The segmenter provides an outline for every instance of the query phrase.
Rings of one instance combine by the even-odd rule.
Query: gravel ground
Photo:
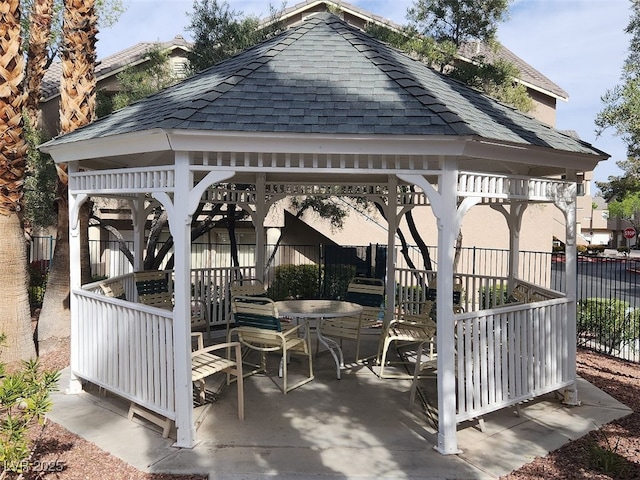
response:
[[[546,456],[538,458],[499,480],[599,479],[618,479],[623,480],[640,479],[640,365],[626,362],[581,349],[578,353],[578,374],[593,384],[633,409],[633,413],[562,447]],[[103,478],[118,480],[206,480],[200,475],[173,475],[143,473],[80,437],[52,422],[48,422],[35,442],[37,464],[42,471],[46,466],[50,471],[35,472],[25,475],[26,479],[54,479],[69,480]],[[69,352],[67,346],[62,346],[55,351],[42,357],[41,361],[44,367],[50,369],[61,369],[68,365]]]
[[[640,365],[612,358],[585,350],[578,350],[577,369],[579,375],[633,410],[632,414],[608,424],[566,445],[544,457],[539,457],[508,475],[501,477],[501,480],[596,479],[616,479],[623,480],[640,479]]]

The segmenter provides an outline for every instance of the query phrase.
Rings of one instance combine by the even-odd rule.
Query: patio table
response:
[[[344,366],[343,354],[339,344],[335,340],[323,336],[321,332],[322,321],[327,318],[332,318],[359,315],[362,311],[362,306],[358,304],[344,301],[334,300],[288,300],[275,302],[279,317],[281,318],[285,317],[295,319],[298,323],[302,318],[309,322],[317,320],[316,331],[318,339],[329,351],[333,357],[336,364],[336,371],[337,379],[341,378],[341,370]]]

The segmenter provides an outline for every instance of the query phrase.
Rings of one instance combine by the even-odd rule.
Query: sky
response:
[[[509,10],[509,19],[499,26],[497,40],[568,93],[569,102],[558,100],[556,126],[560,130],[573,130],[585,141],[611,155],[610,159],[599,164],[594,171],[594,181],[606,181],[609,176],[621,174],[615,162],[625,158],[626,150],[624,143],[611,129],[596,137],[594,119],[603,106],[601,96],[620,83],[621,69],[627,55],[630,37],[624,31],[630,19],[630,0],[513,0]],[[194,0],[123,0],[127,9],[112,27],[99,29],[97,48],[100,59],[140,42],[153,41],[167,41],[179,34],[190,40],[191,35],[186,29],[190,21],[189,16]],[[406,12],[414,0],[348,0],[352,4],[400,24],[407,24]],[[263,17],[269,13],[269,4],[280,6],[280,0],[226,0],[232,10]],[[293,6],[301,0],[289,0],[286,5]]]

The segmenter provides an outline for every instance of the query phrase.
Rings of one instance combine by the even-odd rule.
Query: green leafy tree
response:
[[[600,190],[605,201],[609,202],[613,200],[621,200],[632,194],[640,192],[640,176],[626,169],[624,174],[620,176],[609,176],[608,181],[604,182],[596,182],[596,185]],[[615,163],[624,170],[623,165],[628,161],[620,161]]]
[[[506,20],[508,7],[511,0],[418,0],[408,10],[408,18],[415,23],[421,33],[434,39],[439,42],[450,42],[459,47],[464,43],[475,40],[479,40],[487,42],[495,39],[499,22]]]
[[[629,46],[629,54],[622,66],[621,83],[609,90],[603,95],[602,100],[604,107],[597,115],[595,121],[597,134],[601,134],[606,129],[613,128],[616,134],[622,138],[627,147],[627,156],[631,158],[639,158],[640,150],[640,3],[636,0],[631,2],[631,17],[625,31],[631,38]]]
[[[379,36],[375,33],[385,27],[377,27],[368,31],[377,37],[407,52],[436,67],[441,71],[491,96],[524,112],[530,111],[533,107],[533,103],[525,87],[514,80],[521,74],[514,64],[503,59],[490,63],[483,54],[474,55],[468,60],[462,61],[459,57],[460,48],[465,44],[479,42],[486,45],[495,52],[499,45],[496,39],[496,35],[499,23],[507,18],[510,0],[417,0],[406,14],[411,24],[402,31],[407,40],[401,41],[398,33]]]
[[[512,63],[501,58],[492,63],[487,63],[483,57],[474,57],[474,63],[458,62],[451,72],[451,76],[477,89],[502,102],[511,105],[521,111],[527,112],[533,109],[533,103],[525,86],[514,81],[520,74],[518,68]]]
[[[270,17],[268,21],[262,23],[259,18],[254,16],[243,16],[243,12],[231,10],[229,5],[226,1],[210,0],[195,0],[187,29],[193,33],[194,43],[192,49],[187,55],[191,68],[195,72],[203,70],[248,48],[282,31],[282,25],[279,19],[281,10],[279,11],[270,5]]]
[[[624,171],[623,175],[609,177],[607,182],[595,183],[602,192],[605,199],[622,201],[626,196],[632,196],[640,192],[640,1],[634,0],[631,4],[631,16],[625,32],[631,36],[627,57],[622,67],[621,82],[610,90],[606,91],[602,98],[603,108],[595,117],[596,135],[601,135],[606,129],[613,129],[614,133],[624,141],[627,149],[627,158],[616,162],[617,166]]]
[[[34,128],[26,116],[25,121],[25,137],[29,147],[27,151],[27,173],[24,186],[25,213],[25,220],[31,225],[41,227],[48,227],[56,224],[56,210],[55,206],[56,194],[57,175],[54,163],[50,156],[39,151],[36,147],[45,141],[44,134]]]
[[[613,201],[608,204],[609,214],[610,216],[629,221],[637,231],[640,231],[640,191],[632,194],[628,194],[625,198],[619,201]]]

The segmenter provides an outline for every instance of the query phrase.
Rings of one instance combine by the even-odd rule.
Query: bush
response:
[[[592,340],[605,347],[605,353],[610,354],[624,346],[629,344],[637,339],[639,335],[640,319],[640,310],[631,308],[628,302],[615,299],[591,298],[577,302],[577,324],[578,342],[582,345]]]
[[[346,294],[350,280],[356,276],[356,265],[332,264],[334,265],[327,265],[323,272],[323,284],[324,288],[322,298],[332,299],[343,298]]]
[[[5,373],[5,365],[0,362],[0,463],[6,472],[12,472],[20,474],[28,472],[33,461],[33,455],[29,432],[35,425],[40,425],[44,428],[45,415],[51,408],[50,393],[56,390],[59,379],[59,372],[42,371],[37,360],[23,362],[22,370],[9,374]],[[1,335],[0,342],[4,341],[5,335]]]
[[[507,287],[505,286],[498,285],[493,287],[484,287],[479,290],[481,301],[481,308],[485,309],[489,309],[495,306],[503,305],[507,303],[509,299]]]
[[[29,293],[29,300],[31,308],[41,307],[45,292],[49,266],[49,260],[38,260],[30,263],[28,267],[30,282],[28,291]]]
[[[587,249],[588,253],[596,255],[599,254],[603,253],[606,247],[605,245],[593,245],[591,244],[587,246]]]
[[[630,252],[630,248],[625,246],[621,247],[617,247],[617,250],[618,252],[628,254]]]
[[[284,265],[276,267],[275,272],[274,279],[266,294],[275,301],[290,299],[300,299],[317,298],[319,290],[319,267],[315,265]]]
[[[578,254],[583,254],[587,252],[587,246],[585,245],[577,245],[576,248]]]

